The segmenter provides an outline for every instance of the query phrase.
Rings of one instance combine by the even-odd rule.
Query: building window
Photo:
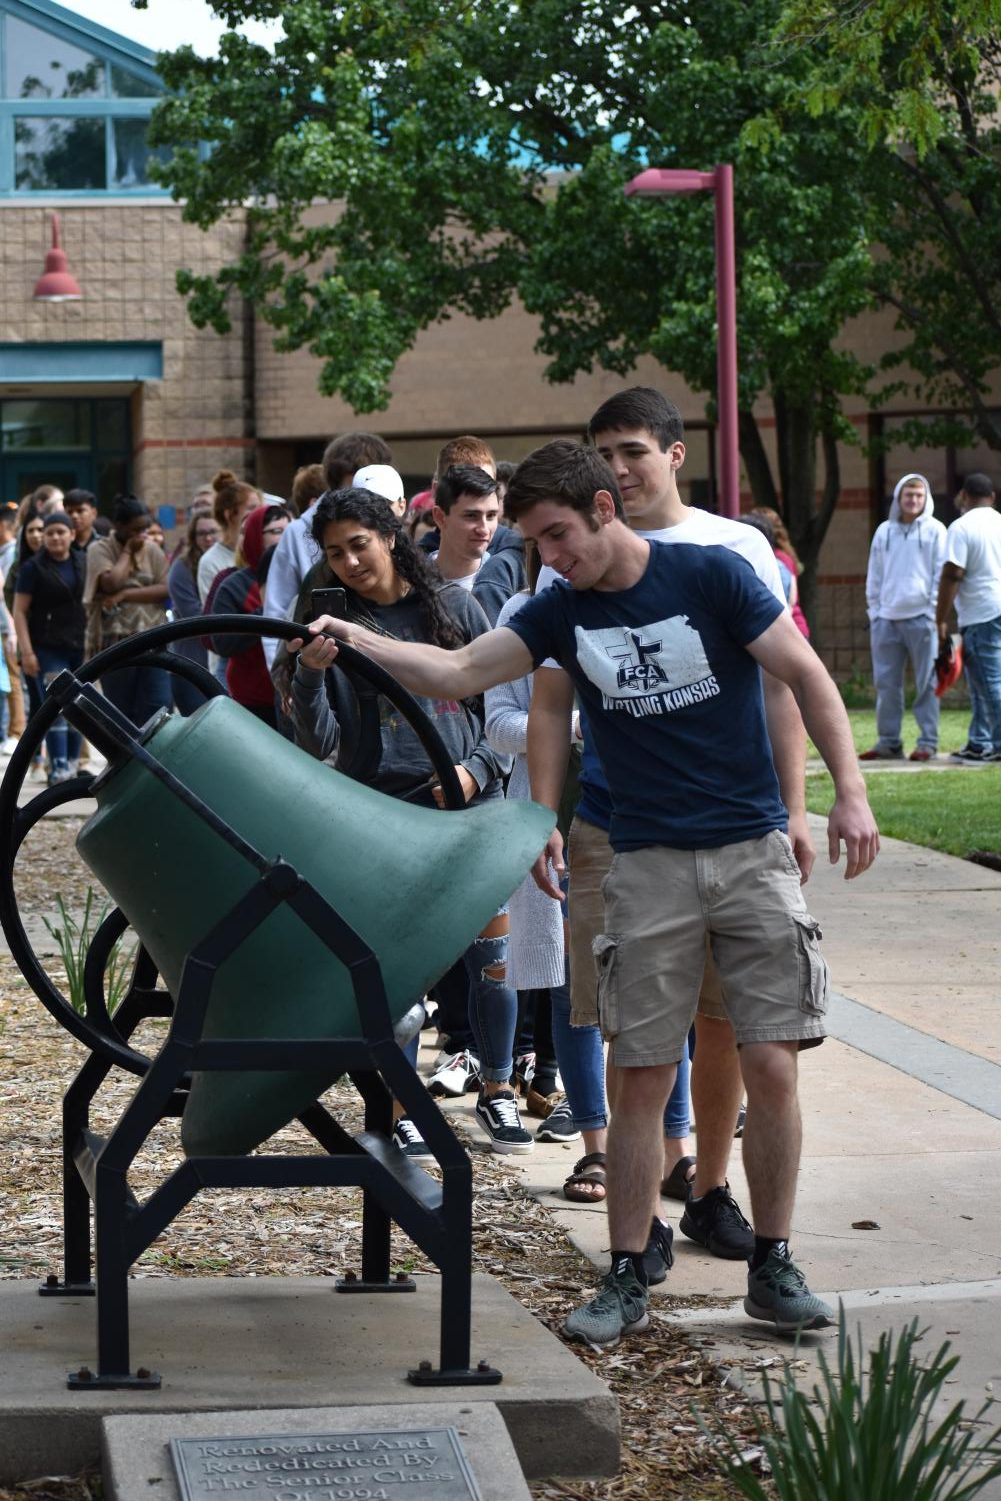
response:
[[[95,492],[102,510],[108,510],[115,494],[129,490],[131,474],[131,429],[128,397],[0,398],[0,487],[7,498],[19,500],[42,483],[54,483],[64,490],[78,486]]]
[[[0,0],[0,195],[40,193],[82,194],[138,191],[161,194],[166,191],[150,181],[149,166],[155,156],[146,143],[148,120],[163,88],[152,66],[152,53],[128,66],[128,57],[117,58],[95,39],[93,50],[64,34],[66,28],[42,29],[11,13]]]
[[[68,190],[103,189],[107,186],[105,155],[105,127],[102,119],[44,118],[18,117],[15,121],[15,186],[18,191],[38,192]]]
[[[4,96],[9,99],[77,99],[103,97],[106,93],[106,70],[103,60],[46,31],[42,31],[12,16],[7,16],[4,49]]]

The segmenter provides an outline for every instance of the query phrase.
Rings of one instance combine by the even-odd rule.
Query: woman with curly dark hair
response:
[[[306,575],[295,616],[304,621],[313,618],[311,599],[314,588],[343,588],[348,618],[395,639],[426,642],[446,648],[458,647],[489,629],[487,619],[466,589],[441,581],[383,498],[358,487],[325,493],[312,516],[312,534],[325,559]],[[313,754],[387,794],[431,805],[435,792],[432,767],[418,737],[390,703],[340,667],[325,673],[313,669],[308,646],[301,654],[291,684],[292,717],[298,741]],[[484,737],[482,699],[462,704],[420,699],[449,748],[467,799],[502,795],[499,780],[508,765],[489,748]]]
[[[437,576],[384,498],[354,487],[324,494],[313,513],[312,533],[325,558],[305,579],[295,618],[305,621],[316,615],[310,599],[313,588],[343,588],[347,617],[380,634],[456,649],[490,629],[486,616],[468,591]],[[315,637],[300,650],[291,685],[292,717],[298,742],[320,759],[330,760],[341,771],[389,795],[428,806],[441,805],[441,793],[425,748],[394,705],[339,665],[324,667],[323,637]],[[507,910],[493,919],[464,955],[463,999],[468,998],[468,1032],[451,1029],[451,1049],[466,1056],[476,1047],[468,1077],[479,1069],[485,1086],[477,1113],[497,1152],[531,1151],[534,1139],[521,1127],[513,1094],[508,1090],[518,998],[506,982]],[[421,698],[420,703],[444,740],[468,803],[503,796],[501,777],[510,769],[510,758],[493,751],[485,738],[483,699],[452,702]],[[394,1132],[400,1149],[414,1157],[427,1155],[424,1144],[411,1121],[400,1119]]]

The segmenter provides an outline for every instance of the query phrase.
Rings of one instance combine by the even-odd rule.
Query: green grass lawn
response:
[[[958,766],[948,772],[925,771],[896,775],[886,770],[874,771],[865,778],[870,802],[882,834],[962,857],[978,849],[1001,854],[1001,764],[983,768]],[[940,754],[959,748],[965,741],[969,718],[968,710],[950,710],[942,712],[940,730]],[[827,815],[833,799],[833,785],[827,773],[807,776],[807,805],[811,812]],[[875,718],[873,710],[848,710],[857,750],[861,751],[876,743]],[[916,735],[905,719],[905,750],[912,748]],[[810,754],[817,754],[812,744]]]
[[[939,754],[945,754],[958,749],[965,743],[970,717],[969,709],[943,709],[940,718],[940,735]],[[856,750],[861,752],[875,745],[877,737],[874,709],[848,709]],[[917,744],[917,729],[909,709],[905,716],[903,728],[905,754],[909,753]],[[811,742],[807,753],[814,757],[819,754]]]

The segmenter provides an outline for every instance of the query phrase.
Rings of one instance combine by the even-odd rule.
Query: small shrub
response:
[[[85,1010],[84,971],[87,954],[93,937],[111,910],[111,905],[107,898],[97,910],[93,888],[87,888],[82,917],[78,920],[70,914],[61,895],[55,898],[60,918],[57,924],[44,917],[44,924],[58,946],[65,973],[70,1002],[74,1010],[83,1015]],[[108,1014],[113,1014],[127,992],[137,947],[136,943],[126,944],[123,937],[113,946],[105,972],[105,986]]]
[[[884,1331],[869,1357],[867,1373],[860,1330],[856,1352],[847,1336],[841,1310],[835,1371],[820,1352],[820,1379],[809,1395],[799,1390],[788,1364],[777,1388],[764,1379],[766,1417],[757,1420],[759,1442],[771,1477],[762,1481],[740,1457],[740,1445],[723,1429],[718,1433],[727,1452],[726,1471],[740,1493],[754,1501],[886,1501],[969,1501],[1001,1474],[1001,1429],[979,1434],[989,1401],[970,1419],[961,1401],[939,1418],[932,1409],[959,1360],[945,1341],[928,1363],[918,1359],[914,1348],[923,1336],[915,1319],[897,1335]]]
[[[872,708],[875,702],[875,694],[870,667],[861,665],[854,659],[846,676],[839,680],[838,687],[845,707],[859,709]]]

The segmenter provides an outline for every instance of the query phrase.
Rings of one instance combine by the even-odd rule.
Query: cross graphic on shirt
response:
[[[617,672],[617,682],[620,687],[629,686],[640,688],[650,691],[667,682],[667,675],[654,659],[662,645],[662,640],[644,641],[638,632],[630,631],[621,648],[608,647],[610,657],[622,663]]]

